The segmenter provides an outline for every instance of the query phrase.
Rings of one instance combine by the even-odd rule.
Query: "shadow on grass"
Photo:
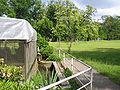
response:
[[[98,48],[94,51],[72,51],[71,54],[77,58],[82,59],[84,60],[82,61],[89,60],[96,61],[102,63],[104,63],[110,65],[120,65],[120,49],[106,48]]]
[[[111,80],[120,85],[120,77],[119,79],[120,75],[119,77],[120,73],[120,67],[119,69],[120,63],[120,49],[106,48],[98,48],[94,51],[72,51],[71,54],[77,58],[81,60],[86,62],[92,66],[99,72],[103,75],[108,76]]]

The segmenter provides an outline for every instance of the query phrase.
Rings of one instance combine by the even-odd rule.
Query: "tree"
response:
[[[0,16],[7,15],[9,17],[15,17],[16,15],[16,14],[12,8],[11,9],[8,3],[8,0],[0,0]]]
[[[104,35],[103,39],[106,39],[111,40],[112,38],[112,40],[119,39],[120,39],[120,17],[118,16],[112,16],[114,17],[110,16],[103,16],[102,19],[103,19],[103,23],[101,24],[100,35],[103,36]]]
[[[53,35],[59,39],[59,41],[64,40],[64,41],[68,41],[69,42],[68,47],[68,52],[70,52],[72,44],[72,42],[78,39],[79,40],[83,39],[84,37],[85,41],[87,37],[87,40],[94,39],[98,37],[98,27],[97,22],[96,24],[93,20],[92,22],[92,14],[97,10],[91,7],[92,6],[87,6],[86,10],[85,11],[81,10],[78,9],[73,3],[68,0],[56,0],[58,1],[51,0],[51,1],[48,5],[47,17],[50,18],[50,19],[53,23]],[[51,16],[50,14],[51,12]],[[60,43],[59,44],[60,46]]]
[[[50,41],[48,40],[52,39],[52,41],[57,41],[57,39],[60,41],[67,41],[69,42],[68,47],[68,52],[70,52],[72,44],[75,40],[90,40],[98,38],[98,30],[100,25],[97,22],[93,21],[92,16],[96,10],[90,6],[88,6],[87,5],[86,10],[81,10],[76,7],[74,3],[70,2],[70,0],[50,0],[47,5],[44,4],[40,1],[42,0],[1,0],[0,6],[5,8],[0,8],[0,15],[6,15],[9,17],[13,17],[25,19],[28,21],[29,21],[39,34],[47,40]]]
[[[49,41],[52,37],[53,36],[52,33],[53,22],[48,19],[47,17],[43,17],[42,19],[37,21],[35,25],[34,23],[34,28],[36,29],[39,34],[41,34],[41,36],[45,38],[45,39]]]
[[[16,18],[18,18],[25,19],[29,21],[30,17],[28,16],[30,16],[29,11],[32,5],[33,5],[33,1],[31,0],[9,0],[8,3],[11,9],[12,8],[16,14]]]
[[[95,11],[95,9],[90,6],[87,6],[86,10],[85,11],[81,11],[81,13],[79,13],[78,9],[75,7],[73,6],[75,5],[71,5],[68,9],[69,13],[67,15],[67,21],[66,19],[67,24],[66,22],[68,29],[68,37],[67,37],[70,42],[68,47],[68,51],[70,54],[72,43],[72,42],[80,38],[80,37],[85,38],[87,38],[87,40],[94,37],[95,39],[95,36],[98,36],[98,29],[95,22],[94,24],[92,20],[92,19],[91,15],[92,17],[92,15]],[[70,11],[69,9],[71,9],[71,13]],[[70,8],[72,7],[74,8]]]

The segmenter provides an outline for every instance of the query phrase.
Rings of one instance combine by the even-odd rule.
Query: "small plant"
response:
[[[0,90],[34,90],[33,84],[30,82],[28,82],[24,81],[22,74],[22,67],[12,66],[7,65],[4,63],[4,59],[2,57],[0,60]]]
[[[70,79],[72,80],[69,80],[71,86],[70,90],[77,90],[79,88],[75,80],[74,79]],[[71,76],[72,74],[72,73],[69,68],[66,68],[64,71],[64,75],[67,77]]]
[[[32,77],[31,81],[33,84],[35,89],[41,88],[48,85],[57,81],[57,76],[54,72],[53,70],[52,73],[51,73],[47,71],[44,73],[38,72],[37,74]]]
[[[67,77],[71,76],[72,74],[72,72],[68,69],[70,68],[66,68],[64,71],[64,75]]]
[[[39,48],[40,49],[47,47],[49,45],[47,41],[46,42],[45,38],[43,38],[38,32],[37,35],[37,45]]]
[[[62,60],[59,56],[55,54],[52,54],[45,60],[50,61],[61,61]]]
[[[0,70],[1,75],[0,76],[1,79],[13,81],[21,81],[22,79],[22,74],[21,67],[11,66],[4,65],[3,67],[2,65],[2,68]]]
[[[45,59],[47,59],[52,53],[53,55],[53,47],[49,46],[46,47],[41,49],[40,50],[41,55],[42,53],[42,58]]]
[[[51,46],[49,46],[48,42],[44,39],[46,38],[43,38],[40,34],[36,34],[38,35],[37,40],[37,45],[39,48],[40,49],[39,54],[40,52],[42,56],[42,60],[43,58],[44,60],[48,58],[52,53],[53,55],[53,47]]]
[[[11,81],[7,80],[9,81],[4,80],[0,80],[0,90],[34,90],[34,88],[31,82],[23,82],[19,83],[17,82]]]
[[[11,66],[4,64],[4,60],[2,58],[0,61],[0,79],[2,80],[4,80],[8,81],[6,80],[13,81],[18,81],[16,82],[21,81],[23,80],[22,71],[22,67],[12,66]]]

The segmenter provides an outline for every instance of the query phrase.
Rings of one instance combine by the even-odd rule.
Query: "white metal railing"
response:
[[[78,76],[82,75],[82,73],[89,82],[85,83],[87,84],[83,84],[83,83],[79,78],[79,83],[80,82],[82,86],[76,90],[80,90],[84,88],[87,90],[89,89],[85,88],[89,85],[90,85],[90,90],[92,90],[92,86],[93,76],[92,68],[90,66],[83,62],[77,59],[71,55],[65,52],[66,53],[62,53],[63,59],[65,61],[63,61],[65,64],[66,56],[67,55],[71,57],[71,69],[73,72],[73,68],[76,68],[79,72],[75,74],[73,74],[73,75],[61,80],[51,84],[42,88],[38,89],[39,90],[46,90],[52,88],[61,84],[62,83],[74,78],[78,78]],[[80,71],[79,70],[75,65],[74,67],[74,59],[86,66],[88,67],[86,70]],[[90,72],[90,79],[86,76],[84,75],[86,72]],[[61,56],[61,52],[62,50],[57,51],[59,52],[59,56]],[[63,52],[64,52],[64,51],[63,50]],[[69,63],[70,63],[70,62],[69,61]]]
[[[71,70],[72,72],[74,67],[77,71],[81,72],[74,64],[74,62],[75,60],[81,63],[86,66],[86,67],[91,68],[91,70],[89,70],[90,72],[90,78],[88,78],[83,72],[84,77],[89,81],[88,83],[84,84],[83,83],[80,79],[77,78],[79,77],[76,77],[79,81],[81,84],[82,85],[84,85],[77,90],[81,90],[82,88],[86,88],[84,89],[89,90],[85,87],[89,85],[90,85],[91,90],[92,90],[92,87],[93,75],[92,69],[91,66],[89,66],[89,65],[85,63],[80,60],[76,59],[77,58],[68,53],[64,51],[59,49],[59,55],[60,57],[62,52],[63,53],[63,57],[64,63],[64,65],[66,61],[66,57],[71,59],[72,60],[67,60],[67,64],[68,62],[71,66]],[[67,57],[68,56],[70,57]],[[89,71],[87,71],[87,72],[88,72]],[[86,72],[85,71],[85,73],[86,73]]]

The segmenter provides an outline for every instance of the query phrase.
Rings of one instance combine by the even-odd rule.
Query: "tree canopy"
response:
[[[120,39],[120,17],[118,16],[103,16],[102,19],[103,23],[102,21],[101,23],[94,20],[93,21],[93,16],[96,11],[96,9],[88,5],[84,10],[80,9],[77,8],[74,3],[69,0],[49,0],[46,5],[45,3],[44,3],[40,0],[0,0],[0,16],[4,16],[5,15],[8,17],[20,18],[28,20],[41,36],[45,38],[46,40],[51,41],[57,41],[58,39],[64,41],[69,41],[71,42],[77,40],[96,40],[97,38],[106,39],[110,39],[108,40],[115,39]]]
[[[120,16],[103,16],[102,19],[103,19],[103,23],[101,23],[101,25],[100,34],[101,38],[109,40],[117,40],[115,39],[119,40],[120,38]]]

